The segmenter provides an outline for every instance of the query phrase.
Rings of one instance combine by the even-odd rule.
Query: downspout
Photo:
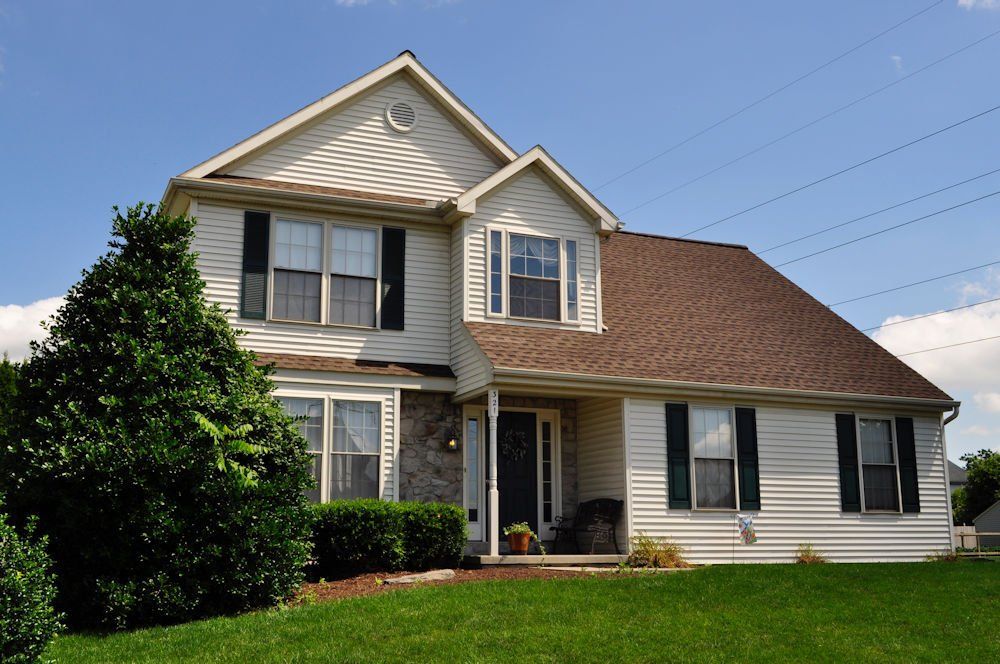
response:
[[[952,502],[952,495],[950,480],[950,472],[947,454],[947,449],[945,428],[947,424],[953,421],[959,416],[960,408],[961,403],[956,403],[951,413],[947,417],[942,420],[941,432],[944,461],[947,515],[947,519],[949,535],[949,550],[954,552],[955,548],[954,531],[954,520]]]

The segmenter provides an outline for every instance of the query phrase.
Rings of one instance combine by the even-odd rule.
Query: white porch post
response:
[[[497,442],[499,398],[497,389],[490,389],[488,393],[489,439],[489,465],[488,486],[489,520],[488,538],[489,546],[489,555],[494,556],[499,555],[499,507]]]

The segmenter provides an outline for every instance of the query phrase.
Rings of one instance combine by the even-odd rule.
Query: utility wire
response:
[[[826,305],[830,308],[841,305],[854,302],[916,286],[977,270],[996,265],[1000,265],[1000,260],[992,262],[926,279],[905,284],[837,302]]]
[[[809,71],[728,115],[712,124],[704,128],[614,177],[593,189],[594,193],[685,145],[691,141],[718,127],[802,81],[810,77],[870,43],[902,26],[939,5],[944,0],[937,0],[928,6],[914,14]]]
[[[714,168],[686,181],[639,204],[623,212],[623,216],[672,194],[768,148],[843,111],[848,109],[945,61],[999,34],[1000,30],[995,31],[912,72],[874,90],[809,122],[770,141],[748,151]]]
[[[987,337],[943,346],[904,353],[895,355],[897,358],[915,354],[917,354],[939,350],[949,348],[977,343],[990,340],[1000,339],[1000,335],[997,336]]]
[[[995,106],[901,145],[891,149],[796,188],[702,226],[680,236],[682,238],[689,236],[775,202],[868,164],[972,121],[1000,109],[1000,105]]]
[[[991,193],[921,216],[854,239],[834,245],[829,247],[773,266],[777,268],[801,261],[866,239],[933,217],[980,201],[1000,194],[1000,189]]]
[[[836,229],[844,227],[857,222],[900,207],[985,177],[1000,172],[1000,168],[993,170],[938,189],[933,191],[855,218],[822,229],[756,252],[759,255],[800,242]]]
[[[860,330],[863,332],[868,332],[891,326],[909,322],[948,313],[975,307],[986,304],[1000,301],[1000,297],[943,310],[907,318],[889,323],[885,323],[880,325]]]

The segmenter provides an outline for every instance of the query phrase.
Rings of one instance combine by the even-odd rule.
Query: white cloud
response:
[[[977,437],[990,437],[995,435],[999,432],[997,429],[993,429],[979,424],[969,426],[961,430],[961,433],[965,435]]]
[[[988,10],[995,10],[1000,9],[1000,0],[958,0],[957,5],[967,10],[981,9]]]
[[[57,311],[63,302],[63,297],[52,297],[26,305],[0,305],[0,354],[7,352],[12,360],[19,360],[24,358],[29,354],[29,341],[42,339],[46,334],[45,329],[41,327],[41,322],[46,320]]]
[[[973,399],[977,406],[987,411],[995,413],[1000,413],[1000,393],[996,392],[979,392],[974,395]]]
[[[335,0],[336,4],[342,6],[346,7],[350,7],[361,6],[369,4],[370,0]]]
[[[890,59],[893,63],[895,67],[896,71],[903,71],[903,60],[902,56],[896,55],[890,55]]]

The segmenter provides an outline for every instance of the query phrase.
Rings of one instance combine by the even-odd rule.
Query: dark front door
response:
[[[525,412],[500,412],[498,420],[497,445],[498,458],[499,528],[501,535],[504,527],[515,522],[527,522],[537,534],[537,437],[536,414]]]

